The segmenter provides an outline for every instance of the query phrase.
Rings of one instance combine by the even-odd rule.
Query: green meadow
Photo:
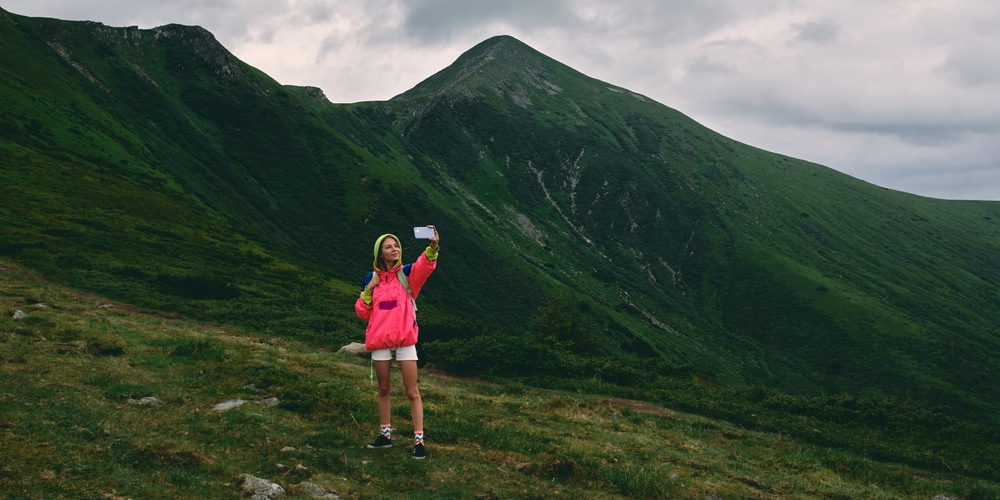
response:
[[[705,417],[645,399],[597,392],[543,389],[513,380],[452,375],[437,369],[425,369],[419,378],[427,420],[428,460],[409,459],[408,408],[396,373],[393,413],[396,428],[393,449],[369,450],[365,446],[377,432],[375,393],[366,359],[255,331],[148,313],[123,303],[103,309],[104,299],[47,283],[5,263],[0,268],[0,338],[2,349],[0,489],[7,498],[237,498],[241,473],[274,481],[289,491],[288,498],[309,498],[295,486],[307,480],[347,498],[779,498],[930,498],[941,493],[955,498],[997,498],[998,483],[964,474],[955,463],[915,467],[748,426]],[[698,397],[695,381],[676,379],[674,391]],[[226,411],[213,411],[214,404],[239,397],[250,402]],[[273,396],[281,402],[273,408],[255,403]],[[143,397],[156,397],[155,404],[128,404]],[[27,312],[26,319],[10,319],[13,309]]]

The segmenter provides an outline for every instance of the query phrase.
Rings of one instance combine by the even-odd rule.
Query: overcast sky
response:
[[[87,0],[0,0],[3,8],[17,14],[103,22],[109,25],[149,28],[169,23],[195,24],[207,28],[238,57],[286,84],[318,86],[335,102],[385,100],[404,91],[454,61],[464,51],[492,35],[507,34],[588,75],[653,98],[734,139],[775,152],[819,163],[882,186],[936,198],[1000,200],[1000,2],[993,0],[676,0],[672,1],[446,0]]]

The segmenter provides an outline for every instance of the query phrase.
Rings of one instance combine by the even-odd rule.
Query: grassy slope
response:
[[[1000,368],[986,352],[998,352],[1000,321],[995,306],[1000,295],[1000,270],[992,256],[1000,250],[1000,203],[934,200],[882,189],[814,164],[762,151],[719,136],[677,112],[622,89],[588,78],[505,36],[482,42],[448,68],[383,106],[396,120],[397,130],[439,161],[440,170],[463,181],[469,198],[484,206],[470,209],[470,220],[504,213],[507,205],[523,210],[544,236],[516,248],[529,259],[570,275],[566,281],[621,313],[636,305],[678,332],[661,332],[648,323],[636,330],[665,355],[715,372],[722,381],[753,381],[797,393],[913,394],[989,414],[998,399]]]
[[[562,497],[613,498],[705,498],[707,494],[725,498],[927,498],[941,493],[960,498],[998,498],[998,484],[951,475],[947,470],[920,470],[807,444],[782,435],[756,431],[632,400],[543,390],[451,377],[432,371],[421,374],[430,456],[424,463],[409,460],[407,446],[371,451],[362,446],[376,432],[375,396],[365,360],[254,332],[144,314],[124,304],[107,310],[98,307],[105,299],[54,287],[7,264],[0,264],[0,443],[0,488],[24,498],[232,498],[239,474],[248,473],[273,480],[305,498],[293,485],[307,479],[348,497],[393,498],[403,493],[412,498],[539,498]],[[283,402],[273,409],[250,404],[220,414],[210,407],[229,398],[256,400],[274,396]],[[393,410],[398,442],[406,442],[408,407],[397,391]],[[127,405],[126,398],[157,397],[154,406]],[[26,310],[29,319],[12,320],[11,310]],[[288,471],[298,463],[310,469],[309,474]]]

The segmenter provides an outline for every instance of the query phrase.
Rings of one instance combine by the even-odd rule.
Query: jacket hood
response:
[[[379,237],[376,241],[374,247],[374,254],[373,267],[375,270],[379,270],[379,260],[381,245],[386,238],[390,237],[396,240],[400,247],[400,259],[391,268],[400,267],[402,262],[402,247],[401,240],[393,234],[386,233]]]

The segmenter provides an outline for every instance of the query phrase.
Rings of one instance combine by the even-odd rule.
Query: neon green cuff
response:
[[[366,288],[362,290],[361,294],[361,298],[365,303],[366,305],[370,305],[372,302],[372,292]]]
[[[434,261],[437,259],[439,251],[434,249],[430,246],[428,246],[425,250],[425,254],[427,259],[430,261]]]

